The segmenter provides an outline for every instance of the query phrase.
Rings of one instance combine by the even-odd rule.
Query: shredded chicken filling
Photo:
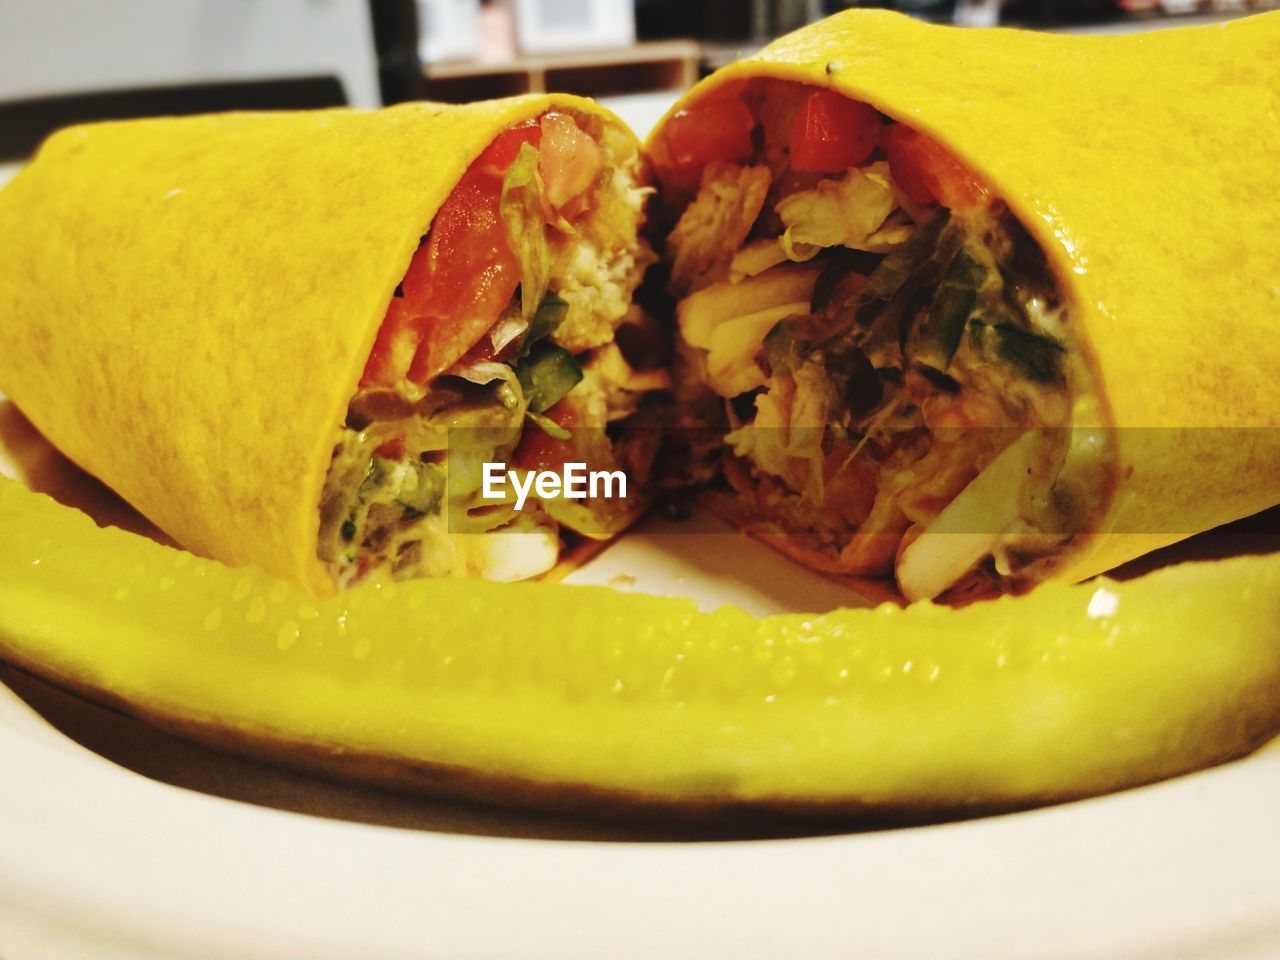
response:
[[[667,241],[684,365],[683,390],[693,381],[723,399],[723,439],[718,470],[732,492],[712,499],[737,522],[764,534],[809,565],[832,573],[895,578],[907,598],[962,597],[1015,588],[1084,528],[1097,504],[1106,439],[1071,426],[1097,421],[1087,371],[1072,342],[1069,307],[1039,247],[1008,209],[952,160],[942,169],[960,183],[933,188],[955,207],[898,182],[898,175],[919,177],[900,157],[895,125],[871,112],[877,146],[857,165],[820,174],[792,170],[798,133],[780,150],[780,131],[802,130],[795,116],[812,87],[758,80],[739,94],[758,118],[755,158],[708,165]],[[749,222],[733,221],[727,211],[747,211]]]

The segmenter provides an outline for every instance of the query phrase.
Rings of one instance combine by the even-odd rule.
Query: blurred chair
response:
[[[417,0],[369,0],[372,17],[373,37],[377,55],[379,84],[383,103],[388,104],[424,98],[425,84],[419,52],[421,26]]]
[[[26,154],[48,131],[67,123],[93,119],[244,108],[270,109],[347,103],[365,108],[381,104],[379,67],[369,0],[23,0],[0,1],[0,156]],[[393,15],[407,6],[416,44],[413,2],[372,1]]]

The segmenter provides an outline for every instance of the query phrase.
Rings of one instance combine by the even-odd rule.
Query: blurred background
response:
[[[884,6],[923,18],[978,28],[1000,24],[1052,30],[1114,32],[1219,20],[1275,7],[1280,0],[748,0],[110,0],[0,0],[0,162],[14,163],[29,155],[48,132],[66,124],[89,120],[234,109],[280,109],[348,104],[365,108],[412,99],[462,101],[534,91],[563,91],[600,97],[643,135],[681,91],[700,76],[792,29],[850,6]]]

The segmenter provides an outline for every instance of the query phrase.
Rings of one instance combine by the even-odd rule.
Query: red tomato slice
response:
[[[400,460],[404,458],[406,449],[406,442],[404,437],[397,437],[380,445],[374,452],[374,455],[383,458],[393,460]]]
[[[513,466],[518,469],[530,471],[561,471],[565,463],[581,458],[578,441],[579,434],[575,432],[563,439],[551,436],[538,426],[530,426],[524,430],[513,458]],[[545,416],[567,430],[573,431],[579,422],[579,415],[570,398],[565,398],[545,412]]]
[[[820,173],[839,172],[863,164],[878,146],[881,122],[878,112],[867,104],[852,100],[830,90],[817,90],[810,94],[797,116],[791,133],[790,144],[791,169],[799,172]]]
[[[361,386],[393,386],[406,376],[423,385],[454,364],[492,326],[513,295],[520,279],[519,265],[508,244],[500,213],[502,178],[524,143],[539,144],[542,132],[536,120],[503,131],[471,166],[436,214],[428,238],[415,253],[400,289],[404,295],[393,298],[366,366]]]
[[[707,164],[718,161],[749,161],[755,154],[752,132],[756,126],[756,119],[746,104],[738,99],[711,102],[678,112],[666,123],[664,138],[671,164],[678,173],[693,173],[695,180]]]
[[[543,414],[570,433],[565,439],[554,437],[537,425],[527,423],[512,459],[512,467],[519,470],[562,472],[565,464],[571,462],[584,462],[589,470],[602,469],[617,469],[613,445],[603,426],[595,423],[580,405],[581,399],[570,394]]]
[[[492,183],[472,182],[455,189],[442,219],[438,214],[428,246],[429,286],[419,306],[418,324],[422,337],[407,375],[412,381],[423,385],[454,364],[494,323],[512,297],[520,280],[520,266],[509,246],[499,211],[501,179],[495,177]]]
[[[501,180],[525,143],[539,147],[542,133],[540,120],[536,118],[524,121],[499,133],[489,146],[473,164],[468,173],[474,171]]]
[[[397,296],[393,300],[380,327],[360,382],[361,388],[379,386],[392,387],[406,375],[421,339],[421,333],[413,327],[413,314],[406,308],[403,297]]]
[[[952,210],[966,210],[986,204],[988,192],[957,159],[934,140],[902,124],[893,124],[884,133],[883,142],[895,183],[916,203],[925,204],[937,202]]]
[[[541,144],[539,154],[539,171],[543,184],[545,197],[552,207],[570,217],[582,212],[587,191],[605,165],[603,152],[599,144],[570,117],[564,114],[546,114],[541,119]]]

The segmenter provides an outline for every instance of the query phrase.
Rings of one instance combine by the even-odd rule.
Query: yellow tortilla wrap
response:
[[[1115,427],[1116,455],[1101,532],[1077,540],[1059,573],[1079,580],[1175,540],[1266,508],[1280,501],[1280,254],[1280,209],[1274,180],[1280,157],[1280,12],[1209,26],[1113,37],[1054,35],[1003,29],[969,30],[929,25],[888,11],[848,11],[782,38],[755,56],[721,69],[692,90],[667,116],[706,98],[730,95],[738,82],[763,76],[833,88],[935,138],[986,179],[1043,247],[1062,286],[1073,301],[1072,325],[1100,396],[1097,426]],[[663,134],[661,123],[648,142],[651,149]]]
[[[80,466],[100,478],[187,549],[236,565],[255,564],[325,595],[333,588],[316,556],[320,495],[336,439],[390,299],[432,219],[468,166],[503,128],[558,106],[618,121],[592,102],[570,96],[531,96],[462,106],[418,103],[372,112],[346,110],[222,115],[109,123],[71,128],[52,136],[29,166],[0,195],[0,386],[49,439]]]

